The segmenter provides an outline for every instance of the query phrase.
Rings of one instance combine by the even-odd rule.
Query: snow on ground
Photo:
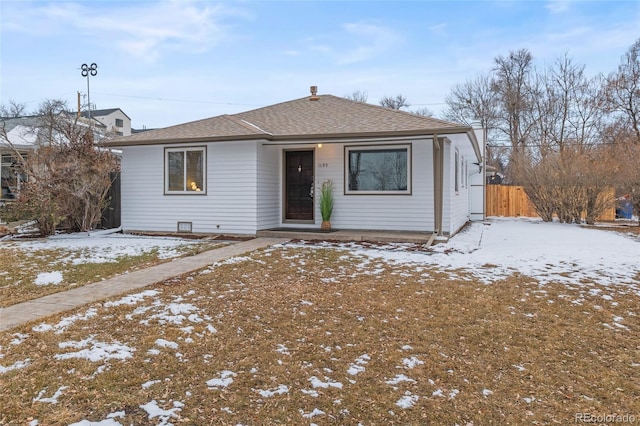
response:
[[[115,233],[111,234],[97,234],[77,233],[75,234],[65,234],[42,239],[21,241],[13,240],[3,242],[3,246],[15,247],[23,250],[28,253],[38,250],[62,249],[73,252],[74,256],[70,259],[59,259],[63,263],[69,261],[73,264],[117,262],[119,257],[128,256],[137,256],[154,250],[158,251],[159,258],[166,259],[181,255],[180,248],[191,245],[201,243],[197,240],[185,239],[172,237],[140,236]],[[45,275],[40,279],[50,281],[54,278],[55,272]],[[40,285],[48,284],[56,282],[44,282]]]
[[[588,280],[603,285],[628,284],[637,285],[637,275],[640,271],[640,265],[637,260],[640,249],[640,239],[631,235],[581,227],[574,224],[549,223],[534,219],[492,218],[482,223],[476,222],[472,223],[445,243],[432,246],[429,251],[408,251],[406,244],[388,244],[373,248],[357,243],[342,243],[338,244],[320,243],[315,244],[307,243],[303,246],[334,247],[347,250],[366,259],[438,267],[445,271],[462,270],[468,272],[485,283],[490,283],[517,273],[535,278],[543,284],[553,281],[570,284],[580,284]]]
[[[35,284],[39,286],[54,284],[53,285],[59,284],[63,281],[63,277],[61,272],[57,271],[51,272],[45,272],[39,273],[35,280]]]
[[[637,257],[640,252],[640,237],[528,219],[492,219],[482,223],[473,223],[446,243],[437,245],[427,250],[416,250],[409,245],[391,244],[372,246],[356,243],[285,243],[262,252],[268,257],[269,251],[298,246],[307,248],[326,247],[349,251],[355,258],[353,273],[376,274],[386,262],[409,265],[419,272],[420,268],[437,267],[455,274],[461,269],[487,284],[515,273],[526,275],[545,283],[553,281],[579,285],[589,281],[604,286],[623,285],[640,295],[640,283],[636,280],[640,269]],[[100,305],[100,310],[129,304],[133,309],[125,318],[142,324],[179,325],[186,335],[201,339],[206,333],[193,333],[195,323],[210,334],[217,331],[210,322],[212,318],[195,305],[184,301],[182,296],[175,296],[170,303],[160,302],[160,290],[146,290]],[[132,255],[156,246],[168,253],[186,241],[172,238],[148,238],[110,235],[97,238],[57,238],[23,243],[36,249],[58,247],[74,250],[82,247],[87,249],[87,259],[113,258],[118,255]],[[102,342],[90,335],[84,340],[65,341],[59,344],[60,353],[53,356],[55,360],[78,358],[101,364],[96,374],[108,369],[112,362],[128,362],[137,349],[117,341]],[[252,390],[262,398],[274,398],[298,390],[309,397],[318,398],[323,390],[343,388],[343,377],[347,387],[356,383],[354,379],[364,376],[371,356],[365,353],[352,360],[346,372],[347,376],[332,378],[324,375],[308,377],[310,389],[298,389],[285,383]],[[425,397],[454,399],[460,394],[459,390],[440,387],[430,378],[427,383],[434,387],[425,394],[417,395],[401,388],[418,382],[403,373],[391,374],[382,380],[399,396],[395,405],[402,409],[411,409]],[[151,401],[139,406],[155,424],[167,425],[179,416],[184,402],[172,400]],[[235,377],[248,372],[223,370],[209,375],[205,381],[208,391],[219,393],[233,391]],[[90,307],[83,313],[64,318],[54,325],[43,323],[32,328],[33,333],[55,332],[59,334],[75,321],[86,321],[98,314],[97,307]],[[51,387],[34,394],[33,402],[55,404],[63,397],[66,386]],[[425,362],[408,352],[399,365],[392,366],[409,374]],[[73,425],[90,426],[95,425],[106,426],[121,425],[116,419],[124,416],[125,412],[115,412],[98,422],[81,421]],[[148,351],[148,355],[159,355],[161,350],[177,350],[181,346],[176,342],[159,338],[155,342],[156,347]],[[0,366],[0,375],[16,369],[27,368],[31,361],[26,359],[7,366]],[[613,300],[605,289],[590,286],[585,290],[606,300]],[[608,326],[613,329],[625,330],[624,317],[616,315]],[[300,410],[301,418],[308,419],[325,415],[319,408],[308,411]],[[237,257],[221,263],[230,264],[246,260],[257,261],[249,255]],[[286,344],[278,344],[273,350],[282,355],[291,355]],[[19,345],[30,336],[16,334],[10,345]],[[292,254],[292,264],[302,269],[309,266]],[[494,392],[482,387],[479,396],[489,398]],[[162,381],[151,380],[141,385],[144,390]],[[523,397],[527,405],[537,400],[533,397]],[[402,345],[401,351],[413,351],[411,345]],[[312,306],[312,302],[301,300],[299,305]],[[522,365],[513,364],[518,371],[526,370]],[[325,373],[333,375],[340,374],[324,368]],[[227,406],[221,410],[233,414]],[[180,342],[194,341],[189,337]],[[333,348],[321,346],[327,351]]]

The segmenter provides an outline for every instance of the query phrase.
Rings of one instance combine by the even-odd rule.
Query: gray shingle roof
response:
[[[326,138],[341,138],[375,136],[421,135],[465,132],[470,130],[469,126],[350,100],[330,95],[319,95],[315,101],[306,97],[232,115],[223,115],[132,135],[115,139],[105,144],[113,146],[204,141],[258,139],[277,140]]]
[[[91,117],[95,117],[106,116],[112,114],[113,112],[120,111],[128,118],[130,119],[126,113],[119,108],[110,108],[108,109],[101,109],[91,110]],[[81,111],[81,115],[84,117],[88,117],[89,116],[88,111]],[[75,111],[74,114],[76,113]]]

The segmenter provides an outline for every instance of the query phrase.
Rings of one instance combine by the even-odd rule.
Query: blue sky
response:
[[[438,115],[444,107],[444,100],[452,86],[491,69],[493,58],[523,47],[531,51],[539,67],[547,66],[566,53],[592,74],[613,72],[627,48],[640,36],[640,0],[629,1],[319,1],[53,1],[0,1],[0,104],[12,99],[25,104],[30,112],[44,99],[64,99],[75,109],[77,92],[87,92],[87,81],[80,74],[81,63],[98,63],[98,75],[90,80],[91,101],[98,109],[120,107],[132,118],[133,127],[161,127],[227,113],[234,113],[306,96],[311,85],[317,85],[319,94],[348,95],[356,90],[367,91],[370,104],[385,96],[405,95],[413,109],[427,107]]]

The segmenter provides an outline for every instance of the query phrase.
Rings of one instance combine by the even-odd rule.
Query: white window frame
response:
[[[464,162],[464,180],[463,178],[464,183],[464,187],[467,188],[469,187],[468,178],[469,177],[468,170],[468,162],[466,159]]]
[[[412,144],[386,144],[384,145],[353,145],[344,147],[344,195],[411,195],[412,191],[412,152],[411,154]],[[403,148],[407,153],[407,186],[406,190],[384,190],[380,191],[374,190],[353,190],[349,189],[350,161],[350,152],[355,151],[371,151],[402,150]]]
[[[190,146],[188,147],[166,147],[164,150],[164,195],[206,195],[207,187],[207,153],[206,146]],[[184,167],[183,190],[169,190],[169,153],[183,152],[185,160],[188,152],[198,151],[202,153],[202,158],[203,162],[202,167],[202,187],[200,191],[192,190],[187,190],[187,184],[188,186],[187,177],[188,171],[186,166]]]
[[[465,177],[465,171],[466,163],[465,156],[463,155],[461,156],[460,165],[460,186],[462,189],[466,188]]]

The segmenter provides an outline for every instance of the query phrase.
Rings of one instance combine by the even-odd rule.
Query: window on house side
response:
[[[468,183],[468,163],[466,160],[464,163],[464,184],[465,188],[468,188],[469,184]]]
[[[115,123],[116,127],[124,127],[124,124],[122,119],[115,118]]]
[[[206,180],[205,165],[206,151],[205,147],[192,147],[188,148],[169,148],[165,149],[165,194],[204,194],[206,190],[205,184]]]
[[[18,160],[13,154],[2,154],[0,161],[0,186],[1,190],[0,195],[0,199],[7,200],[11,200],[16,199],[22,183],[26,182],[27,178],[25,174],[20,173],[18,167]],[[23,152],[22,156],[26,159],[27,155]]]
[[[456,148],[455,153],[455,167],[454,171],[455,179],[455,192],[458,193],[459,191],[460,180],[459,176],[460,172],[459,171],[460,167],[459,162],[459,152]]]
[[[345,166],[346,194],[411,194],[411,154],[410,145],[389,145],[391,146],[369,147],[357,146],[345,147]]]

